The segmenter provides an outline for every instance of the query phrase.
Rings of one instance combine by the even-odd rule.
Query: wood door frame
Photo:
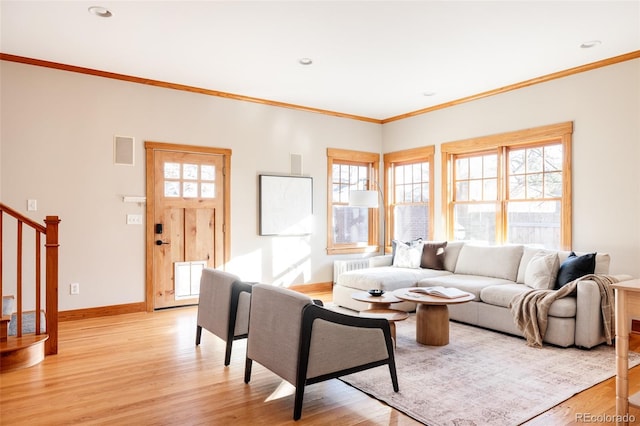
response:
[[[154,222],[155,190],[154,182],[155,164],[155,151],[167,151],[214,155],[223,155],[224,171],[224,186],[223,190],[224,196],[223,218],[224,222],[223,245],[224,245],[223,264],[227,264],[230,259],[230,245],[231,241],[230,222],[230,171],[232,150],[228,149],[148,141],[145,141],[146,165],[146,237],[145,296],[146,312],[154,312],[154,299],[153,294],[154,290],[153,275],[153,252],[155,239]]]

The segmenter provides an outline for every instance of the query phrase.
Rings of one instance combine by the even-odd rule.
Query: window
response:
[[[538,244],[546,248],[567,249],[571,248],[571,170],[570,166],[572,123],[562,123],[556,125],[450,143],[442,144],[443,176],[443,192],[448,238],[455,240],[473,240],[499,243]]]
[[[374,178],[378,176],[380,154],[329,148],[327,152],[328,160],[328,195],[329,199],[327,217],[328,224],[327,251],[330,254],[353,253],[379,250],[378,223],[378,209],[371,209],[363,207],[349,207],[349,195],[351,190],[376,190]]]
[[[215,165],[182,163],[174,162],[165,162],[163,170],[164,184],[164,196],[174,198],[215,198],[215,178],[216,174]]]
[[[395,239],[405,241],[421,238],[427,240],[432,238],[433,232],[433,204],[430,197],[433,192],[433,164],[434,146],[428,146],[414,149],[385,154],[384,159],[388,205],[387,209],[388,217],[386,221],[389,225],[386,240],[387,247],[391,246],[391,240]]]

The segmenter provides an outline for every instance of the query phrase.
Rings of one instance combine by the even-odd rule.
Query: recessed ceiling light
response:
[[[588,41],[581,44],[580,47],[584,49],[591,48],[592,48],[601,44],[602,42],[599,40],[591,40],[593,41]]]
[[[310,58],[304,57],[306,58],[300,58],[298,62],[302,65],[311,65],[313,62],[314,61]]]
[[[434,91],[425,91],[424,93],[423,91],[423,96],[428,97],[435,96],[436,94],[436,92]]]
[[[88,8],[89,13],[99,17],[107,18],[112,16],[112,13],[106,8],[98,6],[93,6]]]

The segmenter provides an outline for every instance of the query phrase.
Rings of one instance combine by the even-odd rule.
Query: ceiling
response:
[[[345,114],[383,120],[612,57],[640,50],[640,1],[352,1],[72,1],[0,1],[1,53],[122,74]],[[113,15],[104,19],[88,12],[89,6],[107,7]],[[602,42],[591,48],[580,48],[582,43],[594,40]],[[300,58],[311,58],[312,65],[300,65]]]

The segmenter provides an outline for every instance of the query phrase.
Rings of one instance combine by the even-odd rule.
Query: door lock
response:
[[[156,239],[155,244],[159,246],[163,245],[167,245],[171,244],[169,242],[165,242],[161,240],[157,240]]]

